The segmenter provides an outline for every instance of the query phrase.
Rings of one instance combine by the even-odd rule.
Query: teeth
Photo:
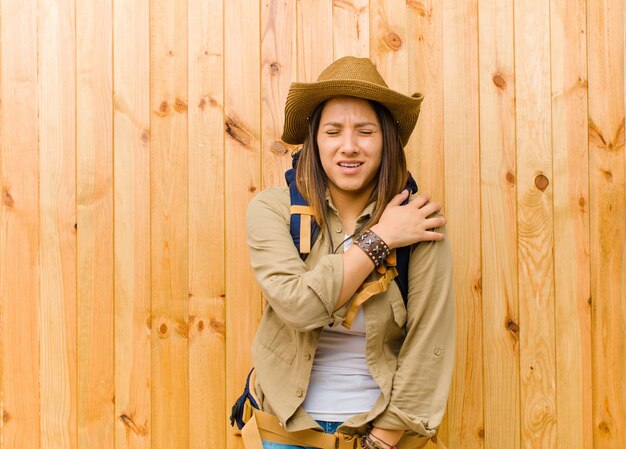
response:
[[[357,167],[361,165],[361,163],[340,163],[339,165],[343,167],[348,167],[352,168]]]

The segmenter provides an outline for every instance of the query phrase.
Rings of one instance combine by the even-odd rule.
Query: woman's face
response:
[[[374,109],[368,101],[352,97],[337,97],[328,101],[322,111],[317,137],[319,152],[322,165],[329,181],[329,188],[333,191],[351,196],[365,195],[369,196],[375,184],[382,158],[383,140],[381,125]]]

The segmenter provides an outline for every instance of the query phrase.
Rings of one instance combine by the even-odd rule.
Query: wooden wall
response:
[[[406,153],[421,189],[444,203],[454,255],[457,314],[456,370],[442,434],[450,449],[624,449],[626,445],[626,167],[624,150],[626,1],[607,0],[0,0],[0,270],[1,394],[0,447],[4,449],[100,448],[105,449],[242,448],[225,418],[250,366],[249,345],[264,304],[248,267],[243,222],[247,203],[260,189],[281,184],[291,149],[280,141],[284,102],[291,81],[313,81],[326,65],[344,55],[370,56],[392,88],[405,93],[424,92],[423,111]]]

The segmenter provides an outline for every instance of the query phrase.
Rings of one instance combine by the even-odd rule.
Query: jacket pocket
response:
[[[276,315],[272,313],[266,313],[261,322],[257,334],[257,339],[260,345],[264,347],[279,359],[290,366],[295,357],[297,343],[295,339],[295,331],[278,319]]]

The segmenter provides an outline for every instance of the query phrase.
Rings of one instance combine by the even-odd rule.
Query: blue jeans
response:
[[[308,449],[309,447],[289,445],[286,444],[270,442],[266,441],[262,441],[263,447],[265,449]],[[329,434],[333,434],[340,425],[344,423],[340,422],[321,421],[316,421],[323,429],[325,433]]]

